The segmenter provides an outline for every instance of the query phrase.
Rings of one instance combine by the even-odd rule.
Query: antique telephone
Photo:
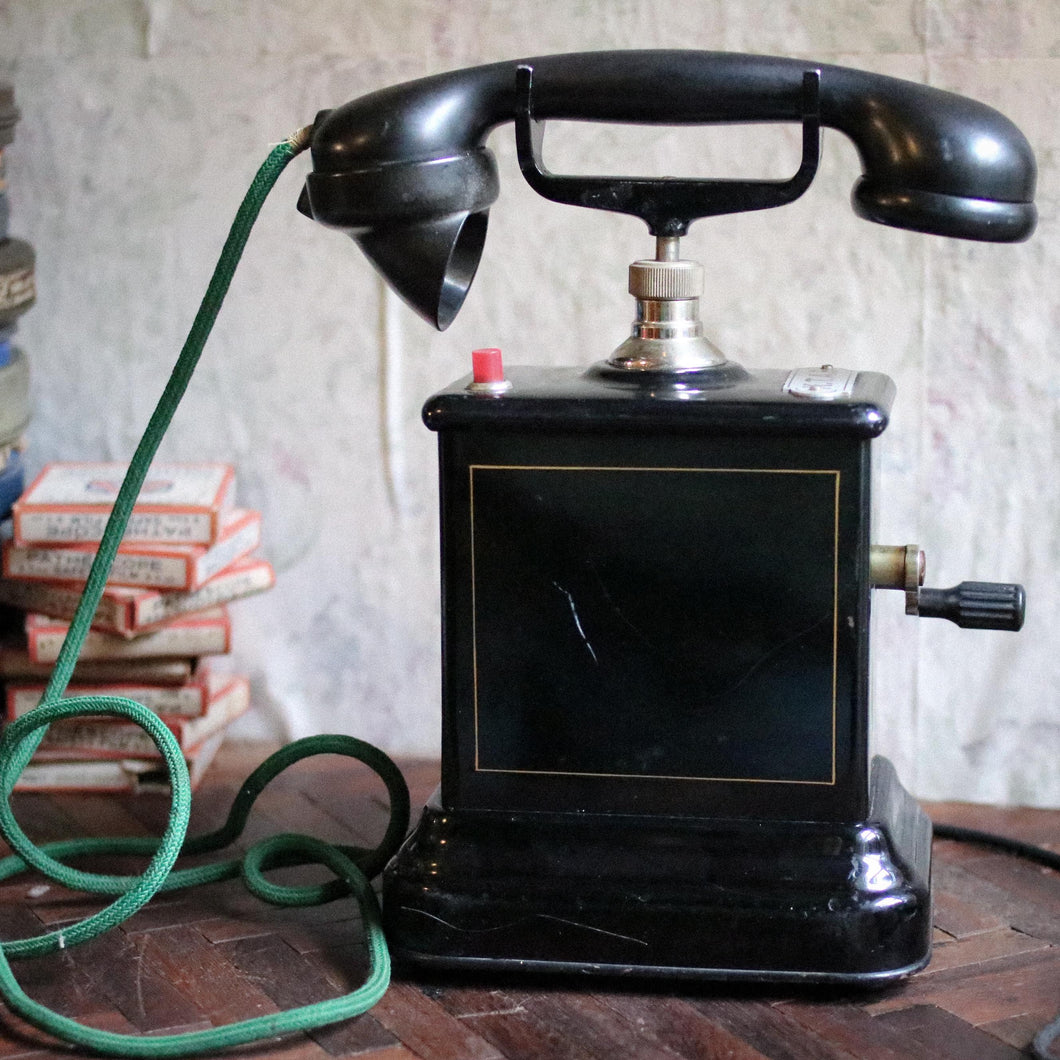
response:
[[[837,67],[761,57],[678,51],[581,54],[495,64],[402,84],[337,108],[271,150],[244,199],[176,365],[130,463],[42,704],[0,734],[0,831],[17,854],[0,860],[0,880],[33,867],[68,886],[118,897],[98,913],[35,937],[0,941],[0,996],[17,1014],[54,1035],[109,1055],[191,1055],[348,1018],[374,1005],[389,983],[388,953],[428,968],[528,970],[671,977],[882,983],[916,971],[930,955],[930,824],[884,760],[868,754],[868,633],[872,588],[904,590],[907,611],[984,629],[1020,629],[1025,608],[1021,586],[974,582],[928,590],[919,549],[871,544],[872,440],[885,430],[895,387],[883,374],[825,366],[754,372],[729,361],[704,337],[698,315],[701,268],[680,258],[679,239],[699,217],[783,205],[805,192],[816,171],[820,126],[839,128],[856,143],[865,171],[853,190],[856,213],[885,224],[962,238],[1007,242],[1025,239],[1035,227],[1033,154],[1018,129],[989,107],[930,88]],[[313,162],[298,208],[320,222],[350,232],[399,294],[439,329],[453,321],[475,273],[498,180],[485,136],[512,119],[526,179],[550,200],[640,216],[656,239],[656,257],[629,268],[637,316],[629,339],[595,365],[506,371],[494,350],[475,351],[473,373],[426,401],[424,420],[440,437],[443,657],[442,784],[407,841],[408,790],[385,754],[350,736],[316,736],[285,746],[247,777],[222,828],[187,840],[190,794],[184,755],[158,716],[127,698],[64,695],[137,494],[196,365],[262,201],[287,163],[310,143]],[[353,896],[361,909],[371,972],[351,994],[221,1027],[143,1038],[81,1025],[25,995],[7,963],[90,940],[134,913],[157,891],[238,876],[255,895],[287,906]],[[127,716],[152,735],[173,779],[172,813],[163,836],[31,843],[6,800],[49,723],[77,715]],[[542,122],[555,118],[673,124],[786,121],[802,123],[803,163],[788,182],[556,177],[541,164]],[[313,753],[345,754],[365,762],[387,785],[392,818],[378,847],[363,851],[289,833],[258,841],[231,861],[173,870],[179,853],[214,851],[236,839],[258,793],[285,767]],[[102,852],[149,855],[142,876],[112,876],[65,866],[61,859]],[[265,878],[267,868],[310,860],[327,866],[336,878],[318,886],[286,886]],[[385,864],[382,919],[369,881]]]
[[[728,360],[704,337],[698,315],[702,268],[679,257],[679,239],[699,217],[785,205],[806,191],[816,172],[820,126],[840,129],[857,145],[864,172],[852,192],[855,212],[882,224],[960,238],[1004,242],[1027,239],[1035,225],[1033,154],[1021,133],[999,113],[965,98],[896,79],[799,61],[690,50],[552,56],[463,70],[385,89],[318,116],[300,211],[350,234],[403,299],[440,330],[452,323],[477,269],[498,177],[485,138],[495,126],[514,120],[521,169],[536,192],[559,202],[639,216],[656,239],[656,257],[629,268],[637,315],[630,339],[592,366],[504,369],[494,351],[477,351],[473,373],[426,401],[424,422],[439,435],[442,549],[443,699],[441,788],[384,876],[384,920],[393,952],[421,966],[846,982],[888,981],[922,967],[930,951],[930,823],[900,785],[888,761],[868,757],[868,630],[872,588],[904,590],[909,612],[979,628],[1019,630],[1025,604],[1020,586],[970,582],[945,590],[924,588],[920,549],[873,545],[870,524],[872,440],[886,428],[895,387],[885,375],[818,364],[790,371],[750,371]],[[797,121],[803,126],[803,163],[789,181],[566,177],[547,172],[540,154],[547,119],[679,124]]]

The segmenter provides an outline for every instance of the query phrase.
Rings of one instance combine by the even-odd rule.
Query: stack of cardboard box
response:
[[[233,505],[235,470],[225,463],[154,464],[142,488],[66,695],[118,695],[138,701],[159,714],[179,742],[196,781],[216,751],[229,724],[249,708],[249,683],[245,676],[214,672],[209,659],[229,653],[231,640],[230,602],[273,586],[272,565],[255,554],[261,539],[260,513]],[[6,717],[11,720],[32,709],[40,700],[76,607],[127,466],[115,464],[56,463],[48,465],[13,507],[11,536],[3,543],[0,603],[24,612],[22,635],[0,647],[0,677],[4,681]],[[148,735],[135,724],[120,719],[70,720],[53,724],[16,790],[45,789],[142,790],[166,784],[159,753]]]

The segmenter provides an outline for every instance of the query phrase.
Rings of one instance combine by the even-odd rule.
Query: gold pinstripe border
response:
[[[841,479],[841,471],[831,469],[652,467],[616,465],[557,465],[469,464],[469,510],[471,561],[473,707],[475,753],[474,758],[474,772],[514,775],[568,776],[591,778],[807,785],[812,786],[834,786],[836,782],[836,738],[837,718],[839,510]],[[706,777],[662,774],[607,773],[548,770],[506,769],[481,766],[479,755],[479,713],[477,613],[475,577],[474,510],[474,475],[476,471],[496,471],[554,471],[699,473],[829,475],[834,477],[833,551],[832,695],[831,714],[831,776],[827,781],[711,776]]]

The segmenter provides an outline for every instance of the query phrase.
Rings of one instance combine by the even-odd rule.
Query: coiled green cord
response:
[[[242,202],[178,360],[133,457],[117,497],[80,600],[40,706],[6,727],[0,744],[0,830],[16,854],[0,861],[0,882],[32,866],[63,886],[118,897],[101,911],[76,924],[43,935],[0,943],[0,997],[22,1018],[54,1036],[99,1053],[135,1057],[189,1056],[332,1023],[361,1014],[377,1002],[389,985],[390,967],[378,904],[370,884],[403,839],[409,823],[409,794],[401,773],[383,752],[350,736],[315,736],[286,746],[257,768],[241,787],[224,826],[208,835],[186,840],[191,800],[188,770],[176,740],[156,715],[131,699],[101,696],[63,698],[104,587],[116,552],[151,463],[192,376],[262,203],[289,161],[308,146],[311,130],[306,128],[274,148],[260,168]],[[348,995],[222,1027],[176,1035],[140,1037],[98,1030],[57,1014],[21,991],[7,958],[38,956],[92,939],[127,919],[158,892],[240,876],[254,895],[278,905],[312,905],[351,895],[360,905],[370,960],[367,982]],[[161,838],[80,839],[35,846],[15,820],[9,795],[51,723],[75,715],[116,716],[136,721],[150,735],[163,757],[171,779],[172,801],[168,824]],[[338,846],[301,834],[279,835],[255,844],[241,858],[184,870],[173,870],[178,855],[218,850],[239,836],[255,799],[274,776],[301,758],[320,753],[342,754],[367,764],[387,785],[391,817],[383,839],[375,849]],[[102,853],[150,855],[149,865],[141,876],[106,875],[73,869],[64,860]],[[274,884],[263,875],[271,867],[312,862],[327,866],[336,877],[326,884],[296,887]]]

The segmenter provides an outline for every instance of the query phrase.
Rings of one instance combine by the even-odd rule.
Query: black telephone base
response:
[[[850,823],[712,820],[588,814],[499,813],[443,809],[436,795],[384,876],[384,923],[396,961],[427,969],[595,974],[630,977],[884,985],[921,969],[930,958],[930,821],[899,783],[890,762],[877,757],[873,763],[869,814],[865,821]]]

